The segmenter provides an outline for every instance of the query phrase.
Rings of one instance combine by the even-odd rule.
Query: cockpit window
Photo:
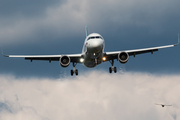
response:
[[[95,38],[98,39],[102,39],[102,37],[98,36],[93,36],[95,37],[90,37],[86,40],[95,39]]]
[[[100,36],[96,36],[96,38],[100,39],[104,39]]]

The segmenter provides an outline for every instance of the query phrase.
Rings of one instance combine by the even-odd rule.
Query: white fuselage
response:
[[[94,33],[91,34],[86,37],[82,51],[82,53],[84,57],[84,59],[83,64],[87,67],[91,68],[96,66],[101,63],[102,63],[103,60],[102,59],[104,51],[105,43],[103,38],[100,34]]]

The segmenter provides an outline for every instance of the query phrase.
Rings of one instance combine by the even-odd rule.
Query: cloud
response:
[[[180,89],[179,75],[155,75],[144,73],[135,73],[129,72],[113,74],[108,74],[101,72],[93,71],[95,72],[86,73],[83,75],[78,76],[55,79],[43,78],[16,78],[10,75],[0,75],[0,119],[4,119],[13,120],[17,119],[20,120],[24,119],[28,120],[32,119],[39,120],[56,120],[63,119],[67,120],[71,119],[78,120],[83,120],[85,119],[90,120],[94,119],[103,120],[110,120],[108,119],[117,120],[121,119],[126,120],[132,119],[135,120],[163,120],[175,120],[179,118],[180,114],[179,106],[180,106],[179,102],[180,96],[178,96],[178,92]],[[155,101],[157,103],[173,104],[173,107],[163,107],[154,105]]]
[[[14,18],[17,15],[22,15],[28,17],[36,17],[40,16],[44,13],[44,9],[45,9],[49,6],[53,6],[57,4],[63,3],[63,0],[53,0],[49,1],[47,0],[31,1],[15,0],[17,1],[10,0],[6,0],[8,1],[1,1],[0,10],[0,16],[7,17],[13,16]]]

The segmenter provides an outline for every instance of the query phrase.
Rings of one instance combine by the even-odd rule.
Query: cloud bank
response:
[[[178,120],[180,117],[179,103],[180,97],[179,93],[180,89],[180,80],[179,82],[180,75],[155,75],[144,73],[137,73],[129,72],[113,74],[109,74],[102,72],[95,71],[76,77],[69,77],[56,79],[40,78],[16,78],[10,75],[0,75],[0,119],[5,120],[52,120],[57,120],[61,119],[66,120],[109,120],[109,119],[114,120],[153,120]],[[172,104],[172,107],[163,107],[154,105],[154,103]]]

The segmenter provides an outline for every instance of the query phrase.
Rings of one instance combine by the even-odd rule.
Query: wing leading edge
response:
[[[179,43],[178,44],[170,45],[155,47],[141,49],[129,50],[121,51],[109,52],[105,52],[104,55],[106,57],[106,61],[113,60],[114,59],[118,59],[118,54],[122,52],[124,52],[128,53],[129,56],[132,56],[133,54],[134,57],[139,54],[150,53],[152,53],[158,51],[160,49],[172,47],[177,46]]]
[[[52,61],[59,61],[61,57],[66,56],[70,57],[72,63],[73,62],[80,63],[79,59],[81,58],[82,54],[76,54],[62,55],[6,55],[2,54],[6,57],[14,57],[25,58],[25,60],[32,60],[30,61],[37,60],[43,60],[51,62]]]
[[[180,43],[179,34],[178,32],[178,42],[179,43],[170,45],[155,47],[140,49],[130,50],[120,51],[110,52],[106,52],[104,53],[104,57],[106,57],[106,60],[104,61],[115,60],[113,59],[118,59],[118,54],[122,52],[126,52],[129,56],[132,56],[133,54],[134,57],[139,54],[148,53],[152,53],[158,51],[160,49],[172,47],[176,46]]]

